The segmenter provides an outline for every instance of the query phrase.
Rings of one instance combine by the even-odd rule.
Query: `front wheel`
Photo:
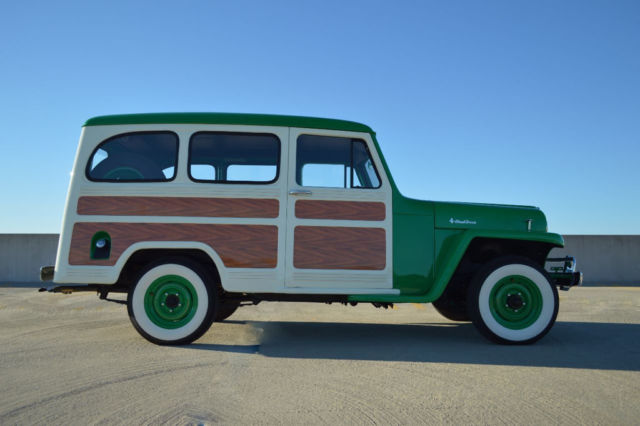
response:
[[[133,326],[143,337],[154,343],[164,345],[175,345],[188,344],[199,338],[209,329],[217,309],[216,291],[207,284],[212,282],[206,272],[197,264],[184,259],[170,259],[150,265],[143,270],[135,284],[130,288],[127,301],[128,311]]]
[[[476,274],[468,290],[467,305],[473,323],[484,336],[496,342],[506,344],[528,344],[537,341],[547,333],[555,322],[558,311],[558,295],[557,290],[550,280],[547,273],[538,265],[526,258],[514,256],[507,256],[489,263]]]

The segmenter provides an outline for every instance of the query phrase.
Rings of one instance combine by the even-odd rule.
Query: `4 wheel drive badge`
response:
[[[467,219],[459,220],[461,219],[456,219],[452,217],[448,221],[452,224],[457,224],[466,225],[464,224],[472,225],[476,225],[477,223],[477,221]]]

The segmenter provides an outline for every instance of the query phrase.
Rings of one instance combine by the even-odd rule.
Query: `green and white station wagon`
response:
[[[567,289],[582,282],[573,258],[547,259],[551,248],[564,246],[562,236],[547,232],[546,216],[536,207],[422,201],[403,197],[396,186],[371,127],[343,120],[271,115],[208,113],[159,113],[94,117],[83,126],[71,179],[55,266],[41,268],[41,279],[55,281],[49,292],[97,291],[104,300],[111,293],[126,293],[129,316],[138,333],[156,344],[188,344],[203,335],[214,321],[223,321],[239,307],[267,301],[370,303],[383,308],[396,303],[432,303],[444,317],[456,321],[472,321],[483,335],[499,343],[532,343],[548,333],[558,314],[558,288]]]

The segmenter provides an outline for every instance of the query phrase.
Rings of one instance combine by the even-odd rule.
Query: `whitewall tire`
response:
[[[525,257],[508,256],[494,260],[482,268],[475,276],[469,288],[467,303],[470,316],[477,329],[486,337],[499,343],[512,344],[526,344],[535,342],[545,335],[554,324],[558,311],[558,294],[555,285],[551,282],[547,273],[538,265]]]
[[[184,259],[168,259],[150,265],[142,271],[137,280],[130,288],[127,301],[129,315],[135,329],[148,340],[156,344],[169,345],[189,344],[203,335],[209,328],[213,320],[217,307],[217,297],[209,276],[198,264]]]

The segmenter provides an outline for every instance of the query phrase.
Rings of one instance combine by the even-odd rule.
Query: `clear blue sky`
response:
[[[27,1],[4,2],[0,8],[0,117],[2,150],[0,232],[59,232],[69,176],[82,123],[91,116],[116,113],[186,111],[258,112],[341,118],[364,122],[375,130],[396,181],[404,195],[424,199],[537,205],[546,213],[551,231],[567,234],[640,234],[640,1],[330,1],[38,2]]]

